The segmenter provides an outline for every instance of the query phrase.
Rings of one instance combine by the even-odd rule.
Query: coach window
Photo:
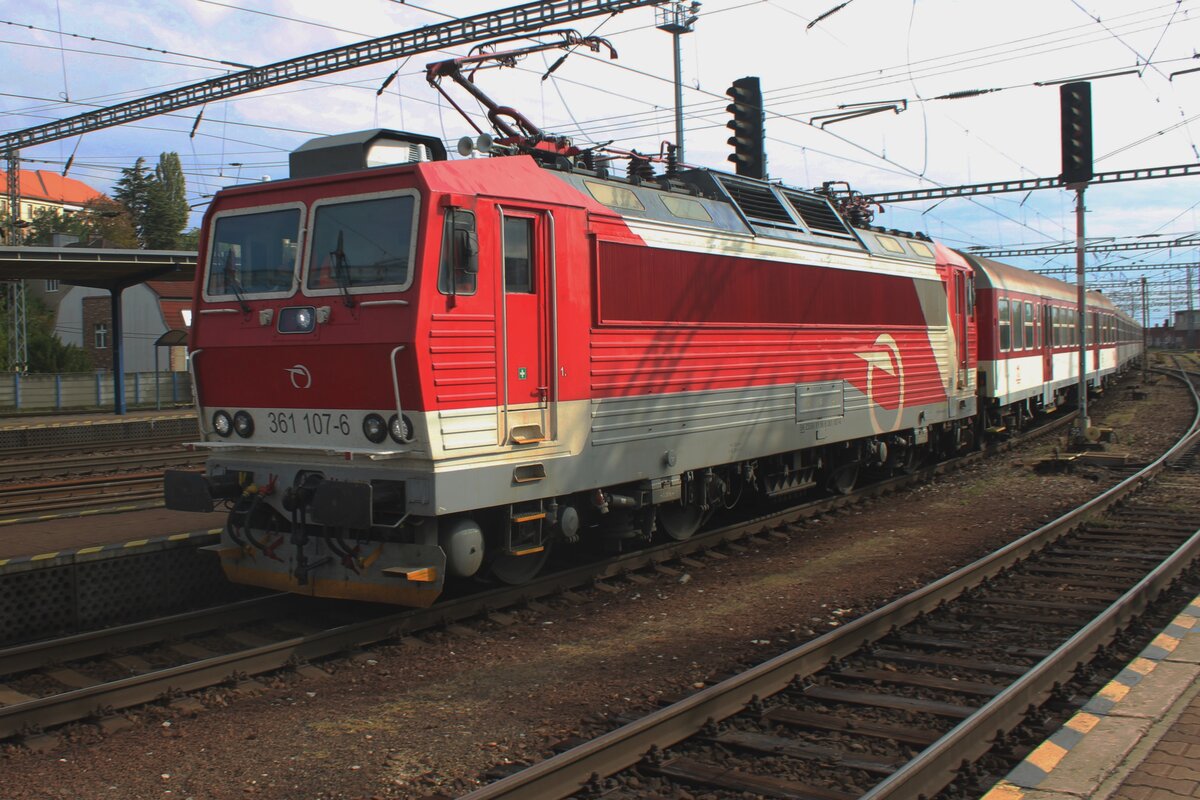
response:
[[[1006,351],[1010,349],[1010,336],[1009,301],[1005,299],[1000,299],[997,306],[998,312],[999,346],[1001,351]]]
[[[1011,301],[1011,316],[1012,338],[1011,349],[1015,351],[1023,349],[1023,336],[1024,322],[1023,305],[1021,301]]]
[[[1034,333],[1035,327],[1035,320],[1033,308],[1033,303],[1027,301],[1024,305],[1024,345],[1026,349],[1032,349],[1035,345],[1035,337]]]
[[[510,293],[532,293],[534,289],[532,279],[532,262],[533,220],[528,218],[505,216],[504,221],[504,264],[505,290]]]

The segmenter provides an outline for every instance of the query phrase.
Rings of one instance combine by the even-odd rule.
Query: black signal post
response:
[[[759,79],[755,77],[745,77],[734,81],[726,93],[734,100],[726,109],[734,117],[726,126],[732,129],[733,135],[727,141],[735,150],[727,159],[734,163],[737,175],[761,179],[767,177],[764,143],[764,114]]]
[[[1062,167],[1061,182],[1068,186],[1087,183],[1094,177],[1093,166],[1090,83],[1083,81],[1061,85],[1060,90],[1061,117]]]
[[[1077,332],[1079,344],[1078,364],[1079,374],[1077,389],[1078,401],[1078,440],[1087,441],[1090,424],[1087,405],[1087,321],[1084,259],[1085,247],[1085,210],[1084,197],[1087,184],[1094,176],[1093,168],[1090,83],[1081,81],[1061,85],[1060,90],[1061,115],[1062,183],[1076,192],[1076,273],[1078,312],[1077,317]]]

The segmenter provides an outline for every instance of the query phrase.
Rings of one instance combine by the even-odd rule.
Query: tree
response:
[[[88,202],[82,210],[61,212],[56,209],[42,209],[36,213],[26,233],[26,244],[37,246],[52,246],[54,234],[64,234],[76,237],[82,244],[103,247],[137,248],[139,244],[130,213],[122,204],[102,196]]]
[[[200,232],[199,228],[192,228],[180,234],[178,245],[178,249],[191,251],[198,250]]]
[[[187,222],[189,209],[186,194],[186,184],[178,154],[173,152],[161,153],[150,187],[142,235],[143,245],[149,249],[178,250],[180,236]]]
[[[122,169],[122,177],[117,181],[113,195],[129,212],[138,241],[144,243],[144,225],[149,201],[151,176],[146,170],[144,158],[138,157],[133,167]]]
[[[84,372],[92,371],[92,360],[89,354],[75,345],[63,343],[54,332],[54,315],[41,299],[35,296],[26,295],[26,327],[28,359],[27,370],[32,373]],[[0,315],[0,368],[9,371],[7,343],[10,323],[9,310],[5,307]]]
[[[113,195],[129,210],[140,246],[144,248],[173,250],[181,248],[180,237],[188,219],[189,209],[186,196],[186,184],[178,154],[174,152],[163,152],[152,174],[146,168],[144,158],[138,158],[133,167],[123,169]]]

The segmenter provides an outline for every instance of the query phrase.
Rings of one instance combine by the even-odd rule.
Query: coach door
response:
[[[971,346],[968,316],[971,312],[970,298],[968,296],[968,272],[962,269],[952,268],[953,298],[951,312],[953,323],[953,334],[957,343],[956,364],[955,363],[956,377],[955,383],[958,390],[968,389],[970,382],[969,358]]]
[[[1041,337],[1040,344],[1043,355],[1043,383],[1050,383],[1053,379],[1053,350],[1055,343],[1054,338],[1056,331],[1054,324],[1054,314],[1055,308],[1048,303],[1043,302],[1041,306],[1042,310],[1041,321]]]
[[[499,211],[502,295],[504,299],[502,309],[502,429],[505,433],[505,444],[531,444],[555,438],[552,400],[556,400],[555,368],[557,357],[554,346],[554,223],[552,212],[502,207]]]

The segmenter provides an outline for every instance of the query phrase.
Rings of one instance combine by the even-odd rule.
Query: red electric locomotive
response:
[[[235,581],[312,594],[426,606],[439,594],[447,577],[487,574],[512,583],[531,578],[556,542],[652,535],[689,537],[711,511],[749,491],[772,497],[821,485],[847,492],[863,465],[911,466],[925,451],[967,448],[974,438],[976,368],[972,268],[961,256],[925,238],[850,227],[824,195],[704,169],[677,170],[655,179],[636,163],[628,179],[614,179],[558,145],[489,158],[447,159],[441,141],[430,137],[379,130],[315,140],[292,154],[292,179],[223,190],[205,216],[190,352],[205,446],[213,449],[205,474],[167,473],[167,506],[201,511],[222,500],[233,506],[219,550],[225,572]]]
[[[219,500],[232,507],[218,550],[225,572],[234,581],[309,594],[423,606],[434,602],[448,579],[481,575],[516,584],[532,578],[554,545],[693,534],[712,512],[749,494],[773,498],[818,487],[848,492],[862,467],[910,468],[927,456],[973,447],[984,425],[977,404],[977,374],[987,379],[985,405],[997,419],[1034,407],[995,378],[1025,327],[1017,270],[966,258],[924,237],[848,224],[825,194],[672,162],[657,176],[646,158],[629,153],[625,178],[613,178],[600,155],[541,132],[519,113],[491,102],[459,70],[500,56],[487,52],[429,66],[430,82],[449,75],[485,105],[502,141],[460,142],[460,155],[488,155],[450,161],[440,139],[381,129],[314,140],[291,155],[291,178],[218,192],[204,218],[191,338],[191,363],[208,463],[206,473],[167,472],[166,505],[181,510],[211,510]],[[985,279],[985,327],[977,328],[975,280]],[[1043,405],[1061,389],[1055,378],[1039,386]],[[1118,368],[1135,353],[1127,347],[1100,368]],[[574,35],[565,44],[598,49],[604,42]]]

